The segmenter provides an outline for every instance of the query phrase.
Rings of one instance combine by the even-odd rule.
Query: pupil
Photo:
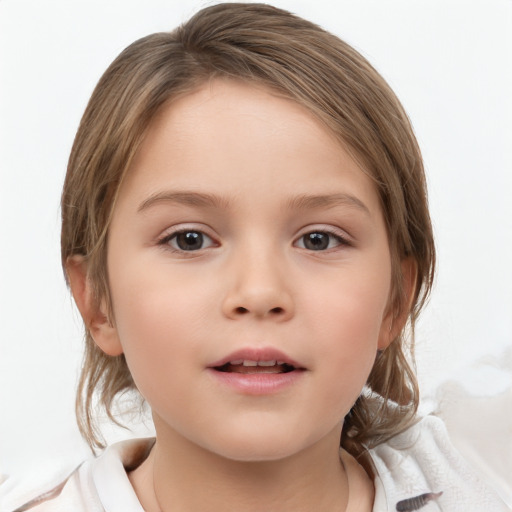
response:
[[[203,241],[203,235],[198,232],[194,232],[189,232],[178,233],[176,240],[178,247],[182,250],[189,251],[199,249],[202,247]]]
[[[323,233],[311,233],[307,235],[306,234],[304,243],[306,248],[312,250],[323,250],[327,248],[329,243],[329,236]]]

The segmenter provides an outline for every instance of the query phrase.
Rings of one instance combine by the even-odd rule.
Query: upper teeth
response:
[[[247,367],[252,366],[264,366],[268,367],[273,366],[277,364],[284,364],[284,362],[273,360],[264,361],[244,360],[235,360],[230,362],[231,365],[242,365]]]

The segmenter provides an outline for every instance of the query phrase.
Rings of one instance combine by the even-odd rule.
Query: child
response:
[[[95,393],[109,415],[115,399],[127,390],[137,390],[152,409],[156,439],[135,440],[111,446],[54,486],[40,490],[16,511],[113,511],[318,510],[322,511],[507,510],[451,448],[442,425],[433,418],[417,418],[418,388],[407,358],[406,324],[410,333],[432,285],[435,256],[421,156],[406,114],[387,84],[354,49],[314,25],[273,7],[256,4],[222,4],[204,9],[174,32],[149,36],[128,47],[107,70],[89,101],[72,149],[62,199],[62,259],[70,287],[86,326],[86,349],[77,409],[81,431],[92,447],[104,448],[92,415]]]

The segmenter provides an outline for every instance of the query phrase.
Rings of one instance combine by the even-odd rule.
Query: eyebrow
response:
[[[141,212],[159,203],[169,203],[167,202],[182,204],[188,206],[207,208],[213,208],[228,209],[230,202],[228,199],[213,194],[185,191],[165,191],[153,194],[143,201],[139,206],[137,211]]]
[[[341,206],[353,207],[369,215],[371,215],[369,208],[358,198],[350,194],[342,193],[334,193],[336,194],[318,195],[310,195],[304,194],[291,199],[288,203],[288,207],[291,209],[305,210],[306,209],[326,208]]]
[[[176,203],[188,206],[207,208],[228,209],[230,205],[230,200],[221,196],[212,194],[188,191],[165,191],[152,194],[140,204],[137,211],[142,212],[159,203]],[[324,208],[330,208],[340,206],[354,207],[370,216],[370,210],[361,200],[351,194],[341,193],[335,194],[329,194],[311,195],[305,194],[294,197],[288,200],[287,205],[288,209],[302,210]]]

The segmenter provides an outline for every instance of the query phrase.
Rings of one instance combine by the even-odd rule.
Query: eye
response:
[[[210,247],[214,244],[213,240],[207,235],[200,231],[190,230],[184,230],[182,231],[176,232],[166,236],[158,243],[161,245],[168,245],[173,249],[179,251],[196,251]]]
[[[345,239],[336,234],[324,231],[312,231],[301,236],[296,243],[298,247],[313,251],[323,251],[343,245],[349,245]]]

